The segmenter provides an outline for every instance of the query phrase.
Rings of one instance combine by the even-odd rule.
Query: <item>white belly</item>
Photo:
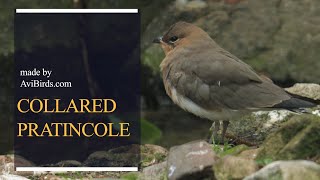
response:
[[[171,94],[171,98],[175,104],[176,104],[183,109],[197,116],[204,118],[206,118],[213,121],[216,120],[232,120],[236,117],[238,117],[246,113],[246,112],[239,111],[237,110],[225,109],[221,111],[214,111],[205,109],[195,103],[189,99],[181,95],[177,92],[175,88],[170,88]]]

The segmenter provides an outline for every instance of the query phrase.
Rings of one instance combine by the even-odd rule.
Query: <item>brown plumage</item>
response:
[[[224,121],[223,137],[229,121],[233,120],[240,115],[256,110],[270,108],[287,108],[291,109],[296,108],[313,106],[313,104],[299,99],[293,98],[281,88],[274,84],[271,80],[264,76],[260,76],[248,65],[227,51],[223,49],[205,32],[201,28],[185,22],[178,22],[170,27],[163,37],[159,38],[153,41],[161,44],[166,56],[160,66],[165,87],[167,93],[174,102],[182,108],[198,116],[206,118],[216,122],[216,131],[219,131],[220,120]]]

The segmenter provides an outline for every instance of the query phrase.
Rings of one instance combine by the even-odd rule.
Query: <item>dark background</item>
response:
[[[139,8],[141,15],[141,57],[142,101],[143,107],[142,112],[143,118],[157,126],[158,131],[153,129],[145,136],[150,137],[149,133],[157,131],[156,139],[147,142],[157,144],[168,147],[204,137],[211,123],[199,119],[182,111],[172,104],[165,94],[159,73],[159,64],[164,55],[160,47],[151,43],[153,38],[163,34],[169,26],[178,21],[183,20],[193,23],[203,28],[221,46],[252,66],[258,73],[267,75],[277,84],[283,87],[288,87],[298,82],[320,83],[320,50],[320,1],[315,0],[200,0],[196,2],[191,0],[166,0],[162,1],[156,0],[84,0],[82,5],[75,4],[73,0],[36,0],[28,1],[18,0],[14,1],[6,0],[0,0],[0,7],[0,102],[0,145],[2,153],[6,153],[12,149],[12,129],[8,128],[7,123],[13,124],[13,85],[12,81],[13,69],[13,19],[15,8]],[[56,38],[48,42],[48,46],[54,46]],[[25,47],[32,47],[27,41]],[[64,33],[60,37],[70,36]]]
[[[115,100],[117,104],[117,110],[111,115],[115,118],[110,118],[110,114],[88,114],[75,114],[71,113],[65,114],[38,114],[30,113],[23,114],[15,110],[15,123],[35,122],[39,125],[40,133],[45,123],[59,122],[72,123],[77,127],[77,123],[107,123],[111,122],[117,124],[113,119],[117,118],[124,122],[130,123],[130,137],[100,137],[82,138],[76,137],[72,138],[64,137],[15,137],[14,146],[15,155],[20,155],[24,157],[38,165],[54,164],[63,160],[73,160],[84,161],[91,153],[101,150],[107,150],[126,145],[140,144],[140,60],[139,56],[140,30],[140,14],[28,14],[18,13],[15,17],[15,105],[22,98],[52,99],[57,98],[61,99],[61,106],[67,106],[71,100],[99,98],[98,99],[110,98]],[[29,81],[34,79],[55,81],[67,81],[72,82],[72,88],[19,88],[22,80]],[[20,70],[33,70],[34,68],[52,70],[51,78],[42,77],[19,77]],[[139,160],[138,158],[134,164],[127,164],[127,166],[137,167]],[[48,46],[48,42],[56,40],[53,46]],[[33,45],[29,48],[25,46],[26,42]],[[51,100],[50,107],[55,106],[55,102]],[[85,61],[90,62],[88,68]],[[60,134],[64,133],[61,128]],[[85,68],[90,69],[88,73]],[[18,133],[16,128],[15,136]],[[137,155],[141,154],[137,151]]]

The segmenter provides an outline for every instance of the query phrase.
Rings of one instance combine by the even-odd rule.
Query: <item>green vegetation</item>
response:
[[[160,46],[153,45],[145,50],[142,54],[142,63],[146,65],[151,69],[154,74],[158,74],[160,69],[159,66],[164,57],[164,54]]]
[[[269,158],[265,158],[263,159],[259,159],[255,160],[258,165],[260,166],[264,166],[269,164],[273,162],[273,159]]]
[[[162,133],[160,129],[151,123],[144,119],[141,119],[141,140],[142,144],[154,144],[161,139],[162,135]]]
[[[120,179],[127,180],[138,180],[139,178],[139,173],[135,172],[130,172],[132,173],[128,173],[121,176]]]
[[[55,175],[60,177],[64,179],[81,179],[79,180],[83,179],[83,174],[80,172],[73,172],[71,173],[59,173],[55,174]]]
[[[225,151],[226,152],[232,148],[233,146],[230,144],[226,143],[223,145],[221,145],[213,143],[212,147],[213,151],[219,155],[219,156],[223,156],[225,155]]]
[[[230,148],[226,148],[221,154],[221,156],[232,155],[237,155],[241,153],[242,151],[250,149],[249,148],[249,147],[243,144],[236,146],[232,147],[232,145]]]

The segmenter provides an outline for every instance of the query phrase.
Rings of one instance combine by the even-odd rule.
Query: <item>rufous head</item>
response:
[[[210,38],[206,32],[205,32],[200,28],[192,24],[186,22],[180,21],[171,26],[167,32],[164,35],[157,38],[153,40],[153,43],[160,43],[162,48],[166,55],[176,48],[182,47],[187,45],[197,43],[202,41],[200,40],[205,40],[209,38],[210,40]]]

